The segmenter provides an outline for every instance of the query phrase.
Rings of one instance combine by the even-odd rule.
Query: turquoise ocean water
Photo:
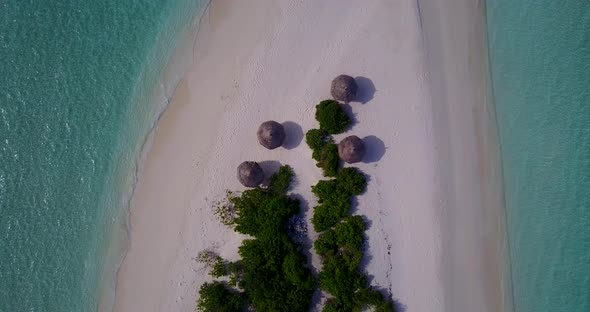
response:
[[[504,172],[512,281],[515,312],[544,311],[590,312],[590,1],[574,0],[541,0],[535,1],[487,0],[489,44],[494,97],[496,105]]]
[[[196,25],[194,19],[207,2],[191,0],[121,0],[93,1],[75,0],[55,1],[5,0],[0,3],[0,311],[96,311],[103,283],[112,283],[112,269],[106,265],[117,265],[120,253],[109,249],[112,241],[124,242],[127,203],[133,187],[136,161],[144,139],[163,108],[166,94],[173,88],[174,81],[160,81],[179,34]]]

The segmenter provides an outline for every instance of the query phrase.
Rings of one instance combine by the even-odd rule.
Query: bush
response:
[[[340,311],[361,311],[371,307],[374,311],[387,312],[394,312],[394,307],[391,301],[384,298],[379,292],[367,287],[367,278],[359,271],[363,255],[364,233],[366,225],[362,217],[348,215],[350,208],[350,198],[354,195],[358,195],[364,192],[366,188],[366,179],[362,172],[356,168],[348,167],[340,170],[335,179],[318,181],[316,185],[312,186],[312,192],[318,199],[318,204],[314,209],[312,223],[316,231],[321,232],[318,238],[314,243],[314,249],[322,259],[322,269],[319,274],[320,287],[333,296],[324,307],[323,312]]]
[[[333,230],[328,230],[321,233],[318,238],[314,243],[314,248],[317,254],[321,256],[322,256],[334,251],[336,244],[336,239],[335,234]]]
[[[339,312],[346,311],[346,308],[337,300],[333,298],[331,298],[327,300],[322,310],[322,312]]]
[[[241,311],[245,305],[245,301],[242,293],[240,293],[227,287],[223,283],[216,281],[210,283],[206,283],[201,286],[199,293],[199,298],[197,302],[197,310],[205,312],[237,312]]]
[[[215,202],[215,215],[218,217],[222,224],[229,226],[233,225],[234,220],[236,216],[236,212],[235,207],[231,201],[232,198],[236,196],[230,191],[226,191],[226,196],[222,200]]]
[[[360,216],[348,216],[341,222],[335,225],[333,229],[328,230],[320,234],[319,238],[314,243],[314,248],[319,255],[328,257],[338,255],[344,262],[349,270],[358,270],[363,254],[363,245],[364,241],[363,234],[366,225]]]
[[[354,216],[349,216],[344,219],[343,222],[339,223],[335,226],[333,230],[335,235],[335,242],[337,247],[347,250],[362,253],[363,244],[364,242],[363,233],[366,229],[366,225],[364,221],[361,216],[356,215]]]
[[[336,298],[339,302],[350,310],[356,305],[354,295],[357,290],[364,288],[367,283],[367,278],[357,270],[352,270],[348,269],[347,265],[341,257],[335,256],[324,256],[323,261],[322,270],[319,274],[320,287]]]
[[[314,244],[314,248],[319,255],[324,255],[332,252],[332,254],[346,254],[357,253],[361,256],[364,241],[363,234],[366,226],[361,216],[348,216],[332,228],[320,234],[320,235]]]
[[[342,218],[346,216],[350,210],[351,206],[350,201],[350,197],[342,193],[334,193],[333,196],[314,208],[314,213],[312,217],[312,221],[315,231],[320,232],[327,230],[339,222]]]
[[[313,150],[319,149],[328,143],[333,143],[333,141],[331,137],[326,131],[319,129],[312,129],[308,131],[307,132],[305,136],[307,145]]]
[[[387,298],[382,297],[380,303],[373,306],[374,312],[396,312],[397,310],[395,306],[393,301],[392,301]]]
[[[230,285],[237,286],[243,290],[244,299],[255,311],[307,311],[311,303],[311,299],[317,284],[310,271],[305,265],[306,259],[299,251],[297,245],[288,237],[287,230],[289,220],[300,211],[299,201],[285,195],[293,175],[292,169],[284,165],[271,179],[268,188],[256,188],[242,192],[240,196],[231,197],[230,200],[237,214],[234,221],[235,231],[253,236],[252,239],[244,240],[239,249],[240,261],[232,263],[215,262],[214,271],[216,275],[229,275]]]
[[[290,198],[286,196],[272,193],[265,189],[261,188],[257,188],[244,191],[241,196],[231,199],[236,208],[238,215],[234,221],[235,225],[235,230],[240,233],[254,236],[258,236],[262,233],[266,233],[266,235],[272,235],[276,233],[285,231],[286,224],[290,217],[298,213],[300,209],[298,200]]]
[[[365,288],[360,290],[356,293],[354,298],[355,304],[360,310],[369,307],[373,308],[373,312],[395,312],[396,310],[394,305],[392,301],[386,298],[378,291],[372,288]]]
[[[316,288],[316,284],[309,270],[305,265],[305,258],[298,252],[296,247],[283,232],[279,234],[251,240],[246,240],[239,249],[239,253],[242,259],[243,271],[239,285],[244,291],[253,307],[257,311],[307,311],[311,303],[311,297]]]
[[[340,165],[340,161],[338,153],[338,148],[331,136],[326,131],[319,129],[311,129],[306,134],[306,142],[312,150],[312,158],[317,161],[316,166],[322,169],[324,175],[332,177],[336,175]]]
[[[312,191],[318,198],[318,206],[314,207],[314,212],[311,220],[315,230],[319,232],[327,230],[338,222],[347,215],[351,207],[350,198],[351,194],[345,191],[341,192],[338,188],[338,179],[333,179],[331,180],[322,180],[312,187]]]
[[[228,272],[226,268],[226,264],[224,260],[220,257],[215,261],[215,262],[210,273],[211,276],[219,278],[220,277],[229,275],[228,274]]]
[[[205,267],[212,268],[215,263],[216,263],[218,259],[222,259],[221,258],[217,253],[212,250],[208,249],[205,249],[198,254],[195,260],[205,265]]]
[[[322,203],[327,200],[334,196],[338,188],[338,181],[335,179],[331,179],[329,180],[321,180],[315,185],[311,187],[312,192],[318,199],[318,203]],[[344,194],[350,197],[350,194],[346,193]]]
[[[312,150],[312,156],[318,167],[322,169],[324,176],[336,178],[320,181],[312,187],[312,191],[318,200],[311,221],[316,231],[321,232],[318,238],[314,243],[314,249],[322,259],[322,269],[319,274],[319,281],[321,289],[332,295],[323,308],[323,312],[350,311],[361,311],[371,307],[374,311],[385,312],[395,312],[394,306],[391,301],[386,299],[377,291],[369,287],[366,276],[360,272],[360,264],[363,256],[364,232],[366,228],[366,224],[360,216],[347,216],[351,207],[351,197],[365,192],[367,184],[366,178],[362,172],[356,168],[350,167],[340,169],[340,161],[338,153],[338,146],[334,143],[331,134],[338,134],[344,132],[352,121],[337,101],[326,100],[319,103],[316,107],[316,119],[320,125],[320,129],[311,129],[306,134],[306,143]]]
[[[320,153],[319,159],[317,164],[323,171],[324,176],[330,177],[334,177],[337,173],[340,165],[340,161],[338,153],[338,149],[337,145],[333,144],[327,144],[321,148]]]
[[[338,102],[334,100],[324,100],[319,103],[316,107],[316,112],[315,116],[317,121],[319,122],[320,128],[330,134],[338,134],[344,132],[351,123],[351,120]]]
[[[269,180],[269,184],[268,189],[272,192],[276,194],[285,194],[288,190],[292,179],[294,175],[293,171],[291,167],[287,165],[284,165],[279,168],[279,171],[271,176]]]
[[[337,176],[338,184],[340,189],[349,192],[354,195],[359,195],[364,193],[367,184],[366,179],[362,172],[356,168],[352,167],[348,167],[341,169]]]
[[[237,286],[237,283],[241,280],[243,273],[243,266],[242,266],[240,261],[235,261],[237,262],[230,262],[226,264],[226,271],[229,275],[229,280],[228,285],[233,287]]]

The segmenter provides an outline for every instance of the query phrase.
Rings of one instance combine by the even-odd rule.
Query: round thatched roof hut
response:
[[[237,177],[241,184],[247,187],[256,187],[262,183],[264,179],[265,175],[263,170],[260,165],[256,162],[252,161],[244,161],[238,166],[237,171]]]
[[[353,77],[346,75],[339,75],[332,81],[331,90],[331,94],[334,99],[340,101],[347,103],[353,100],[357,93],[358,87]]]
[[[339,157],[344,161],[348,163],[353,163],[360,162],[363,158],[366,152],[364,141],[358,137],[353,135],[354,136],[349,136],[344,139],[339,143],[338,148]]]
[[[286,134],[283,125],[277,122],[273,121],[266,121],[260,125],[257,134],[258,140],[260,144],[268,149],[274,149],[282,145],[285,139]]]

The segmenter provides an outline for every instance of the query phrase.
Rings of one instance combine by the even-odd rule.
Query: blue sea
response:
[[[514,308],[516,312],[541,311],[590,312],[590,1],[578,0],[487,0],[487,8],[489,45],[494,98],[496,106],[504,176]]]
[[[114,272],[124,249],[128,200],[133,190],[137,160],[146,137],[166,104],[168,95],[177,81],[161,79],[179,37],[197,25],[196,20],[207,1],[185,0],[110,0],[102,1],[68,0],[58,1],[2,0],[0,4],[0,312],[34,311],[96,311],[101,300],[101,310],[108,310],[112,292]]]

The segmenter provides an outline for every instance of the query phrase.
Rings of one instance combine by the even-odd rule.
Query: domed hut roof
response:
[[[241,184],[247,187],[256,187],[261,184],[264,179],[265,175],[264,171],[258,163],[253,161],[244,161],[238,166],[237,171],[237,177]]]
[[[349,136],[344,139],[339,143],[338,148],[339,158],[348,163],[353,163],[360,162],[363,158],[366,152],[364,141],[358,137],[353,135],[354,136]]]
[[[331,90],[331,94],[334,99],[340,101],[347,103],[351,101],[355,98],[358,88],[358,87],[353,77],[346,75],[339,75],[332,81]]]
[[[274,149],[282,145],[286,136],[284,128],[280,123],[273,121],[266,121],[259,126],[257,133],[258,140],[260,144],[268,149]]]

